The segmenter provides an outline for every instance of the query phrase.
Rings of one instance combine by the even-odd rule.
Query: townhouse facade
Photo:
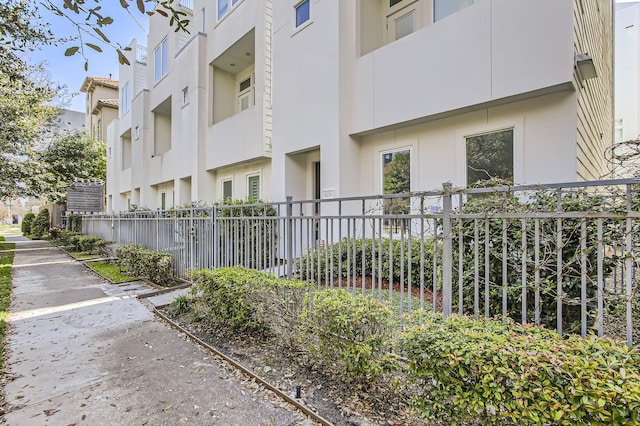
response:
[[[91,138],[103,141],[106,141],[107,135],[107,128],[112,121],[118,118],[118,107],[119,81],[113,80],[110,75],[108,78],[102,77],[90,76],[85,78],[80,91],[86,94],[85,130],[87,131]]]
[[[213,202],[224,198],[282,200],[288,195],[298,200],[341,197],[436,189],[446,182],[463,187],[481,178],[498,177],[516,183],[539,183],[599,179],[610,172],[605,153],[613,139],[612,1],[571,0],[181,0],[180,7],[190,17],[189,33],[175,32],[161,15],[151,15],[145,48],[134,39],[127,54],[131,65],[119,68],[119,116],[107,129],[108,161],[107,210],[125,211],[134,205],[158,210],[200,201]]]

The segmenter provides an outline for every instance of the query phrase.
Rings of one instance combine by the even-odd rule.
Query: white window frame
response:
[[[523,134],[524,124],[524,117],[516,117],[507,121],[498,121],[490,124],[463,128],[456,131],[456,142],[457,164],[455,175],[456,179],[454,185],[466,187],[467,177],[467,151],[466,147],[467,143],[467,138],[479,135],[513,129],[513,164],[514,184],[525,182],[524,149],[524,138]]]
[[[410,185],[409,192],[413,191],[414,184],[414,147],[411,145],[405,146],[379,151],[378,162],[376,166],[379,174],[379,190],[381,195],[386,195],[384,191],[384,155],[397,153],[407,151],[409,152],[410,170]],[[383,222],[383,228],[382,235],[394,238],[394,235],[398,235],[397,229],[398,225],[394,227],[387,223],[386,224],[386,218]],[[409,199],[409,214],[414,210],[413,199]],[[380,214],[385,214],[384,202],[383,202],[380,210]],[[410,229],[411,224],[409,223],[406,229],[408,233]]]
[[[223,200],[224,200],[228,197],[225,197],[224,190],[225,183],[229,182],[231,185],[231,194],[228,198],[232,199],[233,197],[233,177],[229,176],[231,177],[226,177],[221,179],[221,184],[220,191],[221,197],[219,197]]]
[[[250,173],[246,174],[246,198],[250,200],[250,183],[249,185],[250,178],[254,177],[258,177],[258,196],[255,200],[260,200],[262,196],[262,173],[260,172],[252,172],[254,173]]]
[[[241,73],[242,77],[236,80],[237,95],[237,99],[236,112],[239,113],[245,110],[252,108],[255,104],[255,74],[256,73],[252,72],[248,74],[242,74]],[[241,83],[245,82],[248,79],[250,79],[250,83],[249,87],[241,91],[240,88]],[[243,99],[247,99],[247,108],[242,109],[242,103]]]
[[[225,17],[230,14],[230,12],[242,1],[240,0],[217,0],[216,3],[216,17],[218,22],[222,20]],[[226,5],[226,10],[221,15],[220,12],[220,6],[222,5]]]
[[[161,192],[160,190],[160,210],[163,211],[167,210],[166,205],[166,190],[162,190]]]
[[[384,23],[386,29],[385,32],[385,43],[390,43],[397,40],[395,36],[395,21],[399,18],[401,18],[412,12],[415,12],[415,25],[414,32],[424,27],[423,12],[424,2],[427,1],[432,5],[433,0],[403,0],[393,6],[388,6],[388,0],[385,0]]]
[[[297,1],[294,5],[294,18],[293,16],[294,28],[297,30],[306,27],[311,21],[311,0],[303,0],[301,1]],[[298,9],[304,4],[308,4],[309,12],[307,19],[299,23],[298,22]]]
[[[168,73],[168,39],[166,36],[157,46],[154,51],[154,75],[156,83],[162,80]]]
[[[129,103],[131,102],[129,90],[129,82],[126,82],[124,86],[122,87],[121,92],[121,106],[120,110],[121,112],[121,116],[122,116],[127,113],[130,109],[131,104]]]
[[[413,164],[414,160],[413,157],[414,153],[413,146],[409,144],[409,146],[400,147],[379,151],[378,161],[377,168],[379,175],[379,190],[381,195],[384,195],[384,155],[397,153],[405,151],[409,151],[410,159],[410,192],[413,188],[414,184],[414,169]]]
[[[458,13],[455,11],[443,17],[438,20],[436,20],[436,16],[435,11],[436,7],[435,2],[439,0],[429,0],[431,4],[431,23],[435,23],[445,19],[454,14]],[[465,9],[468,7],[473,6],[479,0],[464,0],[471,2],[471,3],[466,6],[462,9],[458,10],[458,12]],[[451,1],[449,0],[441,0],[444,1]]]
[[[135,126],[134,131],[134,139],[137,140],[139,139],[140,135],[140,131],[139,126]]]

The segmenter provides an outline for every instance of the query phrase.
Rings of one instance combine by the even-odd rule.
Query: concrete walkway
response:
[[[10,379],[4,390],[8,407],[5,419],[9,425],[216,425],[294,425],[306,423],[298,412],[291,412],[282,401],[261,391],[253,384],[242,380],[177,332],[158,320],[134,295],[152,290],[141,283],[122,286],[112,285],[91,273],[86,268],[46,242],[31,241],[21,237],[7,237],[7,241],[17,243],[13,269],[13,289],[7,337],[7,373]]]

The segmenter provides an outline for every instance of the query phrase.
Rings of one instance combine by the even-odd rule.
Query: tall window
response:
[[[161,205],[160,209],[164,211],[165,209],[166,211],[166,192],[161,192]]]
[[[406,149],[405,150],[383,153],[381,162],[382,172],[382,188],[384,194],[394,194],[409,193],[411,190],[411,159],[410,150]],[[386,215],[397,215],[408,214],[410,211],[410,198],[395,198],[393,199],[385,199],[383,205],[383,213]],[[391,219],[385,219],[384,224],[386,233],[398,233],[402,224],[401,220]]]
[[[474,4],[474,0],[433,0],[433,21],[436,22],[444,18],[469,6]]]
[[[156,83],[168,73],[168,40],[165,38],[155,50],[154,53],[155,79]]]
[[[231,199],[232,197],[232,181],[233,180],[229,179],[228,180],[224,180],[222,183],[222,193],[223,199]]]
[[[304,0],[295,6],[296,28],[300,26],[306,22],[310,19],[310,0]]]
[[[128,82],[122,87],[121,92],[121,103],[120,108],[122,115],[129,111],[130,107],[130,99],[129,86],[129,82]]]
[[[495,178],[513,182],[514,178],[513,145],[513,129],[508,129],[474,136],[466,137],[466,144],[467,184],[473,184],[479,181]]]
[[[256,201],[260,199],[260,175],[252,175],[247,177],[247,183],[248,187],[247,189],[248,199],[251,200]]]
[[[182,89],[182,105],[185,105],[189,103],[189,91],[188,86]]]
[[[240,0],[217,0],[217,19],[219,20],[223,18],[239,1]]]

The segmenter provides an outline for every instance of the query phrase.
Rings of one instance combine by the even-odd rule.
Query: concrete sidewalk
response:
[[[11,380],[4,388],[8,409],[5,419],[9,425],[227,425],[293,425],[305,423],[303,416],[278,399],[257,389],[252,383],[243,381],[177,332],[158,320],[135,296],[151,289],[142,284],[115,286],[87,271],[85,267],[46,242],[28,240],[21,237],[8,237],[7,241],[17,243],[13,269],[13,289],[6,348],[7,374]]]

